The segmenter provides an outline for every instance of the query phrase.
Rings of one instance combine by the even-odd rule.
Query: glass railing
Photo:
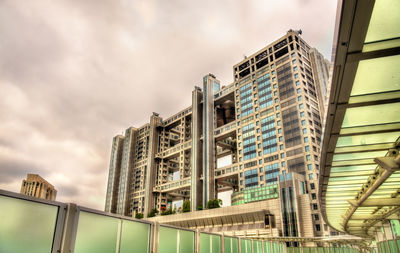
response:
[[[378,242],[377,243],[378,252],[381,253],[387,253],[396,252],[400,252],[400,239],[396,239],[398,240],[390,240]]]
[[[360,252],[359,250],[355,248],[345,247],[288,247],[287,249],[287,253],[356,253]]]
[[[287,248],[283,242],[272,242],[264,240],[248,239],[231,236],[226,236],[164,225],[154,222],[139,220],[132,218],[115,215],[90,209],[72,204],[67,204],[42,200],[18,194],[0,190],[0,253],[56,253],[60,252],[83,253],[175,253],[240,253],[298,253],[320,252],[329,253],[348,253],[359,252],[355,249],[347,248]],[[393,245],[389,242],[387,250],[378,243],[381,252],[391,252]]]

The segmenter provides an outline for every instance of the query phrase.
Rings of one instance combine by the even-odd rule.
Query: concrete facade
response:
[[[22,183],[20,193],[26,195],[38,198],[40,198],[53,201],[56,199],[57,191],[54,187],[54,186],[38,175],[36,174],[27,174],[27,178],[22,181]]]
[[[297,31],[289,30],[287,34],[253,54],[233,66],[234,83],[222,87],[219,80],[211,73],[203,77],[203,88],[195,87],[192,93],[192,105],[165,120],[156,113],[152,115],[149,123],[139,128],[129,128],[124,136],[116,136],[113,141],[106,201],[106,211],[129,216],[142,212],[146,217],[154,208],[160,211],[176,206],[185,201],[190,201],[191,210],[206,209],[207,203],[225,193],[236,195],[243,193],[243,202],[248,204],[225,207],[234,212],[257,201],[255,212],[276,213],[278,205],[280,214],[275,214],[276,233],[281,236],[322,236],[330,232],[322,219],[317,198],[319,167],[319,155],[322,129],[321,98],[318,93],[320,83],[314,77],[320,72],[314,68],[315,64],[310,56],[311,47],[302,39]],[[209,211],[199,211],[181,216],[204,215]],[[267,203],[273,203],[274,209],[269,209]],[[261,188],[256,193],[250,190],[256,188]]]

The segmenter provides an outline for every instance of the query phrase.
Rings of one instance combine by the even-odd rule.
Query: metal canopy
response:
[[[374,1],[350,0],[348,1],[339,1],[333,53],[334,65],[330,98],[323,143],[320,168],[319,194],[322,208],[326,221],[337,230],[364,237],[372,237],[373,227],[394,213],[399,213],[400,206],[399,199],[391,200],[400,196],[399,148],[400,124],[400,0],[378,0]]]

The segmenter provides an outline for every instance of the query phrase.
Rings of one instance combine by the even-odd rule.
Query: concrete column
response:
[[[155,201],[153,193],[153,188],[155,184],[155,174],[153,173],[156,169],[155,156],[157,152],[158,138],[157,126],[161,124],[161,119],[157,113],[153,113],[153,114],[150,118],[149,142],[149,148],[147,162],[146,176],[145,187],[145,193],[144,214],[146,218],[148,214],[155,205]]]
[[[202,183],[200,180],[200,176],[202,173],[202,148],[200,138],[201,137],[202,115],[201,105],[200,103],[203,96],[200,87],[195,87],[195,89],[192,93],[192,139],[191,162],[191,188],[190,195],[191,211],[195,211],[200,204],[202,204]]]
[[[220,82],[211,74],[207,74],[203,79],[203,94],[204,92],[203,101],[203,178],[204,176],[203,185],[203,207],[206,207],[208,201],[216,198],[217,193],[215,187],[214,170],[216,166],[215,150],[214,129],[215,125],[214,98],[214,93],[219,90]]]

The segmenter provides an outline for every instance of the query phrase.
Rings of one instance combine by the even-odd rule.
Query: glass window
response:
[[[304,137],[304,143],[307,143],[308,141],[308,137]]]
[[[309,146],[305,146],[305,151],[308,152],[309,152],[310,149]]]
[[[301,91],[301,89],[299,88],[297,89],[296,90],[296,91],[298,95]]]
[[[307,133],[307,129],[305,128],[303,128],[302,131],[303,134],[306,134]],[[302,123],[303,125],[303,122]]]
[[[304,117],[304,112],[300,112],[300,117]]]
[[[296,65],[293,69],[294,71],[298,71],[296,70],[298,69]]]
[[[284,145],[282,143],[280,146],[280,150],[283,150],[284,149]]]
[[[306,160],[309,161],[311,160],[311,155],[306,155]]]
[[[302,101],[302,96],[298,96],[298,101]]]
[[[304,126],[306,123],[306,121],[304,120],[301,121],[302,126]]]
[[[314,179],[314,175],[312,173],[308,174],[309,181],[310,180]]]
[[[282,158],[286,157],[285,156],[284,153],[281,153],[280,156]]]
[[[308,170],[312,170],[312,164],[308,164],[307,167]]]
[[[281,162],[281,167],[285,167],[286,165],[286,163],[285,162]]]
[[[298,74],[296,73],[294,76],[295,80],[296,79],[298,78]]]

